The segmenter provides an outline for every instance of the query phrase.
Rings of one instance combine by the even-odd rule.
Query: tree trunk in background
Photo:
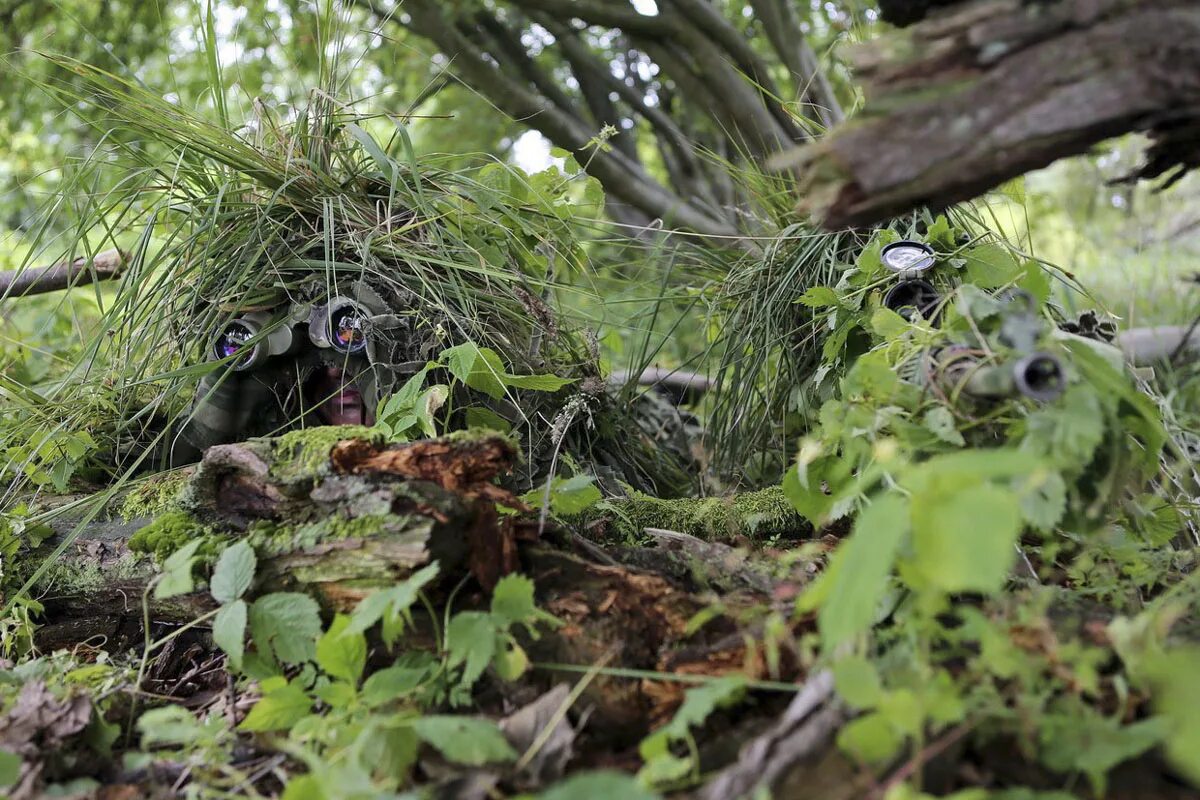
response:
[[[602,0],[512,0],[489,6],[468,3],[461,7],[433,0],[408,0],[394,7],[379,0],[349,0],[368,11],[380,26],[399,23],[433,43],[448,59],[448,71],[509,116],[539,131],[555,145],[571,152],[622,209],[618,222],[647,224],[658,220],[720,241],[747,232],[751,197],[737,188],[721,158],[740,168],[760,166],[768,157],[812,137],[817,130],[842,120],[841,106],[834,87],[805,31],[811,29],[791,0],[756,0],[728,4],[702,0],[657,0],[657,14],[643,14],[627,3]]]
[[[941,3],[915,2],[894,11],[898,20],[928,15],[912,28],[886,35],[857,53],[857,75],[868,84],[865,113],[816,145],[800,148],[775,160],[776,166],[806,166],[802,206],[829,228],[873,224],[920,206],[942,207],[973,197],[1005,181],[1064,157],[1085,152],[1101,140],[1133,131],[1149,131],[1154,143],[1137,177],[1180,176],[1200,160],[1200,6],[1192,0],[1061,0],[1033,3],[1016,0],[980,0],[931,9]]]

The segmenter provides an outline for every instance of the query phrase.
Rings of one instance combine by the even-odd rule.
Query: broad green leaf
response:
[[[911,569],[929,586],[948,593],[971,591],[986,593],[997,591],[1003,586],[1016,555],[1015,545],[1021,529],[1021,514],[1016,494],[986,483],[949,492],[929,492],[912,495],[912,540]]]
[[[1066,510],[1067,488],[1060,474],[1054,470],[1040,469],[1023,478],[1013,479],[1014,489],[1018,494],[1022,517],[1032,528],[1049,533],[1062,517]]]
[[[718,708],[727,706],[739,701],[744,694],[747,682],[745,677],[740,675],[722,676],[695,688],[688,689],[683,702],[670,722],[643,740],[639,747],[639,751],[643,758],[648,760],[667,753],[669,742],[685,739],[691,728],[699,726]]]
[[[519,574],[510,574],[501,579],[494,589],[491,604],[491,614],[497,625],[506,627],[515,623],[531,621],[536,615],[536,608],[534,600],[534,585],[532,580]]]
[[[296,684],[288,683],[267,693],[258,701],[238,727],[242,730],[258,732],[285,730],[290,728],[310,713],[312,706],[312,702],[308,695]]]
[[[1002,287],[1014,281],[1022,272],[1021,266],[1009,250],[998,244],[984,244],[966,249],[961,255],[966,260],[967,281],[982,289],[993,289]]]
[[[430,673],[428,668],[395,665],[372,673],[363,684],[362,693],[363,701],[371,706],[379,706],[401,699],[417,690],[429,677]]]
[[[142,747],[169,746],[183,746],[195,743],[205,738],[204,726],[192,712],[178,705],[172,704],[144,711],[138,718],[136,724],[141,737]]]
[[[573,775],[537,796],[539,800],[660,800],[660,796],[644,788],[632,777],[624,773],[610,770],[603,770]]]
[[[313,659],[316,654],[316,641],[322,629],[318,605],[309,595],[298,593],[275,593],[258,598],[250,608],[249,621],[252,639],[261,652],[268,649],[284,664],[299,664]]]
[[[1200,784],[1200,712],[1200,681],[1196,680],[1200,672],[1200,647],[1191,645],[1146,658],[1144,669],[1153,690],[1152,699],[1154,707],[1165,720],[1168,728],[1163,740],[1163,746],[1169,762],[1194,784]]]
[[[361,633],[347,633],[351,618],[342,614],[337,614],[327,630],[321,637],[316,644],[316,660],[321,669],[331,676],[342,679],[352,685],[357,684],[365,667],[367,652],[367,644],[365,636]]]
[[[555,392],[574,382],[574,379],[561,378],[552,374],[528,375],[519,375],[505,374],[504,381],[509,386],[529,390],[548,392]]]
[[[884,716],[877,712],[872,712],[853,720],[842,727],[837,736],[837,744],[844,751],[859,761],[871,764],[878,764],[889,760],[897,754],[903,743],[903,739],[890,724]]]
[[[928,411],[924,416],[922,421],[925,428],[932,432],[940,440],[961,447],[965,445],[965,441],[957,426],[956,421],[951,411],[944,406],[938,405]]]
[[[826,286],[812,286],[797,298],[796,302],[812,308],[821,308],[839,305],[839,298],[835,290]]]
[[[230,603],[241,598],[250,585],[256,571],[256,557],[253,549],[246,541],[241,541],[224,549],[218,558],[210,584],[211,595],[221,604]]]
[[[482,674],[495,654],[497,633],[496,624],[489,613],[468,611],[457,614],[452,618],[446,632],[448,659],[448,667],[453,668],[464,664],[462,683],[470,687]]]
[[[0,750],[0,787],[5,787],[13,785],[19,779],[21,767],[23,762],[20,756],[7,750]]]
[[[195,585],[192,573],[197,551],[204,540],[198,538],[189,542],[175,552],[164,561],[160,577],[155,586],[154,595],[155,599],[165,599],[193,591]]]
[[[297,777],[290,778],[281,796],[281,800],[332,800],[325,792],[319,780],[314,775],[301,775]]]
[[[886,340],[893,340],[903,335],[913,328],[911,324],[895,311],[881,307],[874,312],[870,321],[871,328],[877,335]]]
[[[424,567],[400,583],[387,589],[377,590],[362,600],[351,615],[349,623],[343,631],[343,635],[361,634],[385,616],[406,618],[409,609],[417,600],[422,589],[436,579],[439,569],[437,561]]]
[[[824,646],[827,652],[842,642],[863,632],[874,622],[879,605],[888,587],[890,574],[901,542],[909,530],[909,510],[907,500],[897,495],[885,495],[869,505],[860,515],[851,534],[836,551],[826,572],[809,591],[818,591],[821,597],[818,624]]]
[[[423,741],[433,746],[447,759],[456,763],[474,766],[481,766],[489,763],[513,761],[517,755],[495,724],[489,721],[467,717],[439,715],[416,718],[412,723],[412,728]]]
[[[471,341],[442,351],[441,358],[453,376],[471,388],[478,390],[496,399],[504,398],[506,392],[506,384],[504,378],[507,373],[503,363],[495,352],[487,348],[481,348]]]
[[[241,670],[243,661],[247,620],[247,604],[240,599],[220,607],[213,621],[212,636],[214,643],[224,651],[227,655],[230,668],[236,672]]]
[[[857,656],[842,659],[834,665],[833,671],[836,690],[846,703],[853,708],[859,710],[874,708],[879,702],[883,695],[882,685],[877,671],[872,663],[864,658]]]

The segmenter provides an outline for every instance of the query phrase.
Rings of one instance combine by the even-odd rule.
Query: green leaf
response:
[[[487,348],[481,348],[471,341],[442,351],[440,356],[453,376],[471,388],[478,390],[496,399],[504,398],[506,392],[506,384],[504,378],[507,373],[501,360],[495,352]]]
[[[250,607],[249,622],[253,641],[261,651],[269,651],[284,664],[299,664],[313,659],[316,654],[316,641],[321,632],[321,623],[318,605],[309,595],[298,593],[275,593],[261,597]]]
[[[441,352],[441,358],[455,377],[468,386],[497,399],[503,398],[508,387],[542,391],[556,391],[574,381],[551,375],[536,375],[516,376],[508,372],[498,354],[488,348],[482,348],[470,341]]]
[[[871,503],[860,515],[852,533],[836,551],[827,570],[808,592],[817,592],[821,598],[818,625],[824,647],[828,651],[865,630],[874,622],[878,608],[888,586],[888,579],[901,542],[909,530],[909,510],[907,500],[897,495],[886,495]]]
[[[224,549],[217,561],[210,584],[211,595],[221,604],[230,603],[240,598],[250,586],[256,570],[256,557],[253,549],[246,541],[241,541]]]
[[[812,286],[797,298],[796,302],[811,308],[822,308],[840,305],[840,300],[836,292],[832,288],[825,286]]]
[[[436,748],[447,759],[456,763],[479,767],[489,763],[513,761],[517,755],[495,724],[490,721],[466,717],[434,715],[418,718],[412,722],[413,729],[422,740]]]
[[[199,741],[205,738],[204,726],[190,711],[178,705],[173,704],[146,711],[139,716],[136,724],[141,737],[142,747],[169,746],[185,746]]]
[[[361,633],[346,633],[350,623],[350,617],[338,613],[329,628],[319,639],[316,646],[316,659],[319,666],[330,676],[342,679],[351,684],[356,685],[360,678],[365,667],[367,652],[367,644],[365,636]]]
[[[1043,469],[1038,469],[1023,479],[1014,479],[1014,489],[1018,494],[1022,516],[1027,523],[1037,530],[1049,533],[1062,517],[1066,510],[1067,488],[1059,472]]]
[[[538,800],[660,800],[660,796],[647,790],[629,775],[611,770],[598,770],[574,775],[542,793],[538,796]]]
[[[515,623],[532,621],[536,616],[537,611],[534,600],[534,585],[532,580],[519,574],[510,574],[501,579],[494,588],[491,604],[491,615],[497,625],[506,627]]]
[[[1014,281],[1022,272],[1021,266],[1009,250],[997,244],[984,244],[966,249],[961,255],[966,260],[967,281],[982,289],[993,289],[1002,287]]]
[[[281,800],[329,800],[329,796],[325,793],[319,780],[314,776],[310,774],[294,777],[289,780],[281,796]]]
[[[846,724],[838,733],[837,744],[842,750],[858,760],[870,764],[878,764],[892,759],[899,751],[904,741],[882,714],[875,712],[860,717]]]
[[[13,785],[19,778],[22,764],[22,760],[20,756],[6,750],[0,750],[0,787],[5,787]]]
[[[361,634],[381,619],[385,614],[392,618],[407,618],[408,611],[417,600],[422,589],[437,578],[439,570],[438,564],[434,562],[426,566],[400,583],[387,589],[377,590],[362,600],[351,615],[349,623],[344,630],[343,635]]]
[[[220,608],[215,616],[212,629],[213,642],[227,654],[229,665],[233,671],[241,671],[244,652],[244,643],[248,609],[246,603],[239,599]]]
[[[308,695],[296,684],[288,683],[265,694],[255,705],[239,726],[240,730],[259,732],[285,730],[290,728],[310,713],[312,708],[312,702]]]
[[[373,707],[397,701],[414,692],[429,678],[430,672],[429,667],[397,665],[373,672],[363,684],[362,693],[363,701]]]
[[[730,705],[740,700],[744,694],[747,683],[745,676],[731,675],[718,678],[698,687],[687,690],[684,700],[670,722],[643,740],[638,749],[644,759],[649,760],[666,753],[670,742],[685,739],[691,728],[699,726],[718,708]]]
[[[1015,494],[989,484],[983,484],[946,492],[925,492],[912,496],[912,543],[911,569],[930,586],[948,593],[971,591],[990,593],[1002,588],[1016,555],[1015,545],[1021,529],[1021,513]]]
[[[495,623],[488,613],[468,611],[457,614],[452,618],[446,632],[446,644],[448,655],[448,667],[453,668],[464,664],[462,683],[467,686],[473,685],[487,667],[495,653],[497,632]]]
[[[574,379],[561,378],[552,374],[529,375],[519,376],[505,373],[504,379],[508,386],[529,390],[549,392],[555,392],[574,382]]]
[[[190,592],[194,590],[193,567],[197,558],[196,552],[204,540],[198,538],[189,542],[169,556],[163,563],[162,572],[154,590],[154,598],[165,599]]]
[[[843,659],[835,664],[833,671],[836,690],[849,706],[857,710],[873,709],[880,701],[883,695],[882,685],[877,671],[872,663],[864,658],[856,656]]]
[[[951,411],[944,406],[938,405],[927,412],[923,418],[923,426],[933,433],[940,440],[960,447],[965,445],[965,441],[957,426],[956,421]]]
[[[893,340],[900,337],[912,329],[911,324],[896,312],[888,308],[880,307],[874,312],[870,320],[870,327],[877,335],[886,340]]]
[[[1164,751],[1170,763],[1194,784],[1200,784],[1200,713],[1200,681],[1196,680],[1200,672],[1200,647],[1192,645],[1149,657],[1144,664],[1144,671],[1153,689],[1152,701],[1155,708],[1166,720],[1169,728],[1163,740]]]

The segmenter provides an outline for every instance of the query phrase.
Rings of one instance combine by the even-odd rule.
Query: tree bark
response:
[[[776,159],[776,166],[807,165],[803,206],[829,228],[873,224],[920,206],[940,207],[971,198],[1007,180],[1066,156],[1082,153],[1104,139],[1132,131],[1148,131],[1156,143],[1141,174],[1150,177],[1200,164],[1200,7],[1190,0],[1061,0],[1031,4],[1019,0],[976,0],[937,10],[914,27],[887,35],[858,54],[858,74],[867,84],[867,110],[820,143]]]
[[[114,249],[97,254],[91,261],[85,257],[44,267],[28,268],[0,273],[0,298],[17,297],[42,294],[75,286],[80,286],[119,277],[127,261],[126,256],[118,250]]]

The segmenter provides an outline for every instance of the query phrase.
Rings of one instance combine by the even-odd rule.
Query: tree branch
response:
[[[915,27],[895,33],[860,56],[860,74],[868,80],[868,113],[808,149],[777,160],[775,166],[808,166],[805,205],[829,228],[873,223],[922,205],[941,207],[970,198],[1006,180],[1065,156],[1084,152],[1101,140],[1135,130],[1147,130],[1159,140],[1149,172],[1162,171],[1165,158],[1183,168],[1200,161],[1195,134],[1200,116],[1200,8],[1191,0],[1072,0],[1030,5],[1008,0],[964,4],[933,15]]]
[[[450,24],[435,0],[409,0],[404,4],[409,16],[409,27],[436,44],[453,62],[452,67],[467,84],[486,93],[489,100],[514,119],[534,124],[557,145],[575,153],[578,159],[616,198],[672,225],[678,225],[704,235],[723,238],[740,236],[736,228],[716,218],[666,189],[618,151],[593,147],[594,132],[541,96],[518,83],[489,63],[477,47]]]
[[[810,118],[820,120],[827,129],[844,120],[844,113],[811,45],[802,31],[788,0],[749,0],[773,49],[792,75],[798,95],[803,98],[809,109]]]

